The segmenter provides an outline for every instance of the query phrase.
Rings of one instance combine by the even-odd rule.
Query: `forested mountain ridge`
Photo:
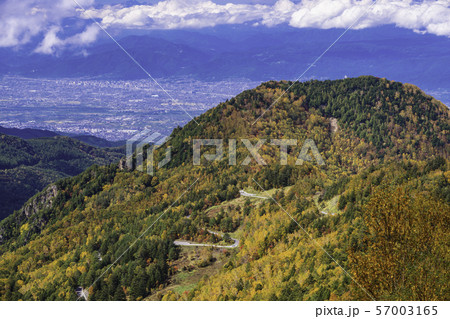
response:
[[[13,136],[18,137],[24,139],[43,138],[44,137],[54,137],[60,135],[57,133],[52,131],[46,130],[37,129],[25,128],[24,129],[10,128],[0,126],[0,134]]]
[[[120,159],[124,153],[124,149],[98,149],[71,138],[59,136],[25,140],[17,137],[1,134],[0,136],[0,218],[4,218],[15,210],[20,208],[29,198],[51,183],[59,179],[79,174],[93,164],[105,165]]]
[[[75,300],[77,287],[88,288],[90,300],[191,299],[226,300],[284,300],[367,299],[443,299],[448,293],[448,278],[436,277],[448,258],[448,213],[450,172],[448,159],[449,112],[447,107],[413,86],[370,77],[334,81],[298,83],[263,115],[264,111],[290,86],[290,82],[267,82],[208,111],[183,127],[175,130],[165,146],[172,146],[172,160],[152,176],[136,170],[121,170],[115,165],[91,168],[79,175],[55,183],[57,191],[50,205],[33,213],[29,220],[12,216],[1,222],[0,294],[2,299]],[[237,139],[237,164],[250,154],[239,139],[250,139],[254,145],[257,138],[273,139],[288,138],[299,140],[288,153],[288,165],[279,165],[277,148],[266,142],[259,152],[268,165],[229,165],[228,158],[192,165],[192,140],[196,138],[223,138],[226,150],[230,139]],[[390,242],[380,242],[380,230],[370,226],[379,214],[368,209],[367,203],[388,202],[405,197],[404,222],[422,227],[415,233],[393,231]],[[241,240],[238,248],[227,252],[204,248],[193,250],[175,246],[173,241],[180,238],[198,242],[214,242],[219,240],[205,229],[230,233]],[[326,165],[306,162],[301,165],[294,164],[303,143],[308,138],[314,141]],[[394,267],[384,264],[374,252],[391,247],[402,247],[397,251],[383,251],[397,258],[404,250],[406,241],[413,243],[407,261]],[[363,285],[368,294],[360,290],[335,262],[310,240],[285,211],[289,212],[309,234]],[[241,189],[272,196],[275,200],[239,199]],[[407,266],[411,276],[390,286],[383,279],[396,274]],[[364,273],[366,255],[383,272]],[[102,274],[148,227],[147,232],[99,279]],[[198,283],[182,284],[207,271],[209,276]],[[437,221],[429,229],[422,216],[426,212]],[[424,246],[430,247],[430,254],[418,258],[417,252]],[[410,203],[423,198],[419,213]],[[430,283],[419,280],[426,275],[437,279]],[[163,158],[164,145],[157,154],[156,159]],[[431,239],[419,234],[434,233]],[[373,278],[369,283],[362,278]]]
[[[308,137],[314,140],[327,159],[327,165],[343,165],[342,161],[353,162],[358,170],[370,162],[378,162],[384,159],[424,159],[429,156],[438,154],[447,157],[449,149],[449,110],[447,106],[427,95],[415,86],[373,77],[358,77],[360,78],[332,81],[310,81],[293,85],[286,94],[282,94],[293,82],[267,82],[252,90],[245,91],[234,98],[208,111],[200,117],[199,125],[193,122],[188,123],[183,129],[175,130],[170,142],[178,152],[169,165],[176,166],[192,157],[192,148],[188,143],[194,138],[273,138],[295,138],[302,142]],[[342,152],[351,154],[347,160],[343,158],[335,159],[336,154]],[[274,106],[270,105],[281,95]],[[333,128],[333,121],[338,125]]]
[[[120,147],[124,145],[127,141],[110,141],[105,139],[90,135],[77,135],[66,133],[49,131],[47,130],[27,128],[22,129],[12,128],[8,128],[0,126],[0,135],[8,135],[18,137],[26,140],[40,138],[47,138],[59,136],[67,136],[84,143],[95,147],[104,148],[109,148]]]

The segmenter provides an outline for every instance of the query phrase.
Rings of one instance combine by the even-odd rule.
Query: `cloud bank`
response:
[[[297,28],[318,28],[322,29],[339,28],[346,28],[353,24],[360,16],[362,18],[351,28],[358,29],[388,24],[393,24],[400,27],[433,34],[450,37],[450,0],[427,0],[420,2],[409,0],[380,0],[373,6],[374,0],[304,0],[298,3],[294,3],[289,0],[278,0],[274,5],[250,4],[218,4],[208,0],[166,0],[153,5],[137,5],[130,7],[123,7],[119,5],[87,10],[82,16],[83,18],[94,17],[100,19],[102,24],[107,27],[150,29],[170,29],[211,27],[222,24],[234,24],[251,23],[272,26],[285,23]]]
[[[389,24],[423,33],[429,33],[450,38],[450,0],[426,0],[422,1],[406,0],[380,0],[373,6],[374,0],[303,0],[297,3],[287,0],[261,1],[259,5],[256,0],[236,0],[232,3],[225,0],[164,0],[154,4],[135,5],[128,7],[121,5],[113,5],[95,6],[94,0],[76,0],[88,10],[83,12],[73,0],[4,0],[0,0],[0,47],[21,45],[40,35],[43,39],[35,51],[42,53],[52,53],[59,48],[69,45],[84,45],[95,41],[100,30],[89,20],[94,17],[104,28],[127,29],[176,29],[214,27],[218,25],[243,24],[262,25],[270,27],[286,23],[295,28],[317,28],[321,29],[346,28],[355,23],[351,28],[360,29]],[[63,38],[63,21],[67,18],[74,18],[84,24],[84,29],[77,34]],[[354,21],[361,17],[359,22]]]

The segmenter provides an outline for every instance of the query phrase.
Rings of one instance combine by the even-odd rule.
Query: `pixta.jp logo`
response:
[[[158,162],[156,166],[154,163],[154,156],[155,150],[165,143],[169,138],[157,132],[153,132],[149,129],[145,129],[128,140],[126,144],[127,161],[126,165],[129,170],[135,169],[139,171],[145,171],[152,176],[155,171],[155,167],[160,168],[167,164],[171,159],[171,147],[167,146],[163,159]],[[267,143],[267,139],[259,139],[253,144],[249,139],[231,139],[227,141],[228,143],[228,161],[229,165],[240,165],[245,166],[250,164],[253,160],[259,165],[268,165],[258,151]],[[194,166],[201,165],[201,160],[202,156],[207,162],[222,160],[225,156],[224,147],[225,143],[223,139],[193,139],[192,150]],[[325,165],[325,162],[320,154],[315,142],[311,139],[306,139],[301,147],[300,152],[295,162],[295,165],[302,165],[305,161],[310,162],[316,161],[319,166]],[[299,146],[297,139],[272,139],[269,144],[279,148],[280,152],[279,161],[280,165],[288,165],[288,147]],[[243,144],[248,155],[242,162],[237,163],[237,143]],[[215,153],[202,154],[201,150],[202,146],[215,148]],[[144,163],[146,157],[146,165]],[[309,154],[312,154],[312,158]]]
[[[154,174],[154,151],[170,139],[168,137],[163,135],[158,132],[153,132],[149,129],[146,129],[127,140],[126,145],[126,165],[129,170],[135,169],[139,171],[146,171],[150,176]],[[170,145],[166,150],[164,158],[156,164],[159,169],[160,168],[167,164],[171,159],[171,149]],[[144,165],[144,153],[146,153],[146,165]]]
[[[214,161],[221,160],[224,156],[224,139],[193,139],[193,165],[200,165],[201,161],[201,146],[211,146],[215,148],[215,154],[204,154],[203,156],[206,161]],[[253,144],[249,139],[241,139],[240,141],[245,147],[249,155],[239,164],[244,166],[249,165],[253,158],[258,165],[267,165],[266,161],[263,158],[258,152],[266,143],[267,139],[259,139]],[[325,165],[325,162],[320,154],[315,142],[311,139],[306,139],[302,146],[295,165],[303,165],[304,161],[313,162],[312,158],[308,153],[312,154],[318,165]],[[288,146],[297,146],[299,142],[295,139],[272,139],[269,144],[276,147],[279,147],[280,151],[279,163],[282,165],[288,165]],[[229,165],[238,165],[236,152],[238,139],[230,139],[228,142],[228,157]]]

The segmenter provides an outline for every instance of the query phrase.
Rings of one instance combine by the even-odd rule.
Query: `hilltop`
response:
[[[174,130],[169,141],[156,152],[155,159],[160,161],[169,145],[172,151],[171,161],[152,176],[138,170],[126,170],[123,165],[94,166],[75,177],[64,179],[32,198],[22,209],[0,223],[0,294],[4,300],[76,300],[79,286],[89,291],[89,300],[139,300],[146,299],[185,300],[271,300],[442,299],[448,294],[448,279],[443,276],[448,258],[448,207],[450,199],[450,164],[448,160],[449,110],[445,105],[425,94],[415,86],[372,77],[362,77],[353,79],[296,83],[271,81],[244,92],[208,111],[183,127]],[[219,160],[192,165],[193,139],[223,139],[226,156]],[[232,139],[237,141],[236,159],[239,164],[250,154],[241,139],[248,139],[254,146],[258,139],[266,139],[259,152],[268,165],[229,165],[228,148]],[[203,243],[221,242],[214,232],[226,233],[239,240],[239,248],[223,250],[205,247],[176,247],[175,240]],[[320,166],[314,161],[295,166],[295,160],[307,139],[313,140],[326,164]],[[279,147],[269,144],[273,139],[294,138],[299,142],[290,148],[285,166],[279,164]],[[387,241],[383,240],[383,230],[374,226],[385,213],[393,225]],[[409,275],[394,282],[385,280],[406,269]],[[240,194],[256,194],[262,198],[242,198]],[[342,270],[341,265],[357,281],[359,286]],[[395,211],[386,212],[385,207],[396,207]],[[400,225],[415,225],[413,231]],[[373,267],[367,267],[364,260],[370,260]],[[434,280],[424,282],[425,275]],[[129,247],[142,234],[141,240]]]

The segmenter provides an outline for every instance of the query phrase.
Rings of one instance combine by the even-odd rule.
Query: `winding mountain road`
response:
[[[193,243],[188,241],[180,240],[175,240],[174,243],[176,246],[180,246],[201,247],[210,247],[219,248],[232,249],[237,248],[240,242],[239,239],[231,238],[229,238],[235,242],[231,245],[221,245],[209,244]],[[223,237],[223,235],[217,232],[211,231],[212,230],[207,230],[209,233],[217,235]]]
[[[231,245],[219,245],[211,244],[193,243],[188,241],[182,240],[176,240],[174,241],[174,245],[179,246],[202,247],[212,247],[219,248],[232,249],[237,248],[240,242],[240,240],[235,238],[229,238],[235,242]],[[249,193],[243,190],[240,190],[239,192],[241,196],[248,197],[258,198],[263,199],[268,199],[268,197],[265,197]],[[211,230],[206,230],[210,233],[219,236],[223,237],[223,234],[218,233]],[[190,218],[191,216],[190,215],[185,218]]]
[[[261,196],[249,193],[245,192],[247,191],[241,190],[239,192],[241,196],[248,197],[258,198],[263,199],[268,199],[268,197]]]

